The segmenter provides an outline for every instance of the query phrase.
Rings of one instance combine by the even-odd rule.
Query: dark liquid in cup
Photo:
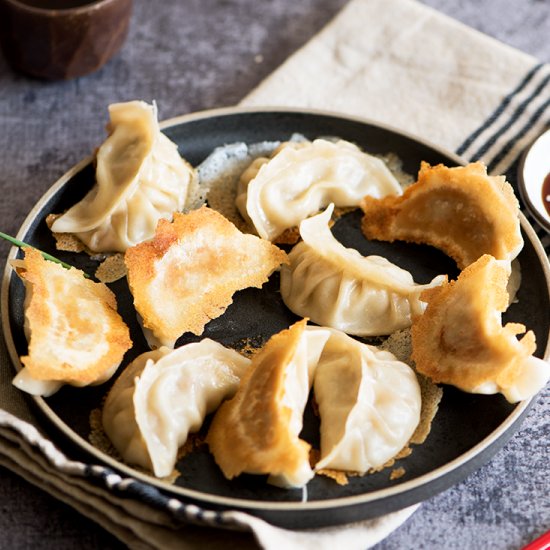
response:
[[[33,7],[37,8],[46,9],[67,9],[84,6],[88,4],[94,3],[94,0],[19,0],[20,3]]]
[[[542,190],[542,197],[543,203],[547,212],[550,214],[550,172],[546,177],[543,183]]]

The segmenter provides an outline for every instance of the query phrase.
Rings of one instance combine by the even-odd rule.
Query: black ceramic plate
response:
[[[110,384],[98,387],[78,389],[66,386],[52,397],[35,401],[48,420],[95,460],[102,461],[123,472],[157,486],[171,494],[211,509],[242,509],[280,525],[292,528],[327,526],[377,516],[423,500],[457,482],[490,458],[518,428],[530,403],[511,405],[500,396],[469,395],[447,386],[431,432],[426,442],[396,464],[405,468],[405,476],[390,482],[388,470],[362,477],[351,477],[347,486],[340,486],[330,479],[318,476],[307,485],[307,502],[302,502],[302,490],[284,490],[267,485],[263,476],[244,476],[232,481],[225,480],[207,451],[203,449],[190,454],[177,464],[181,474],[174,485],[166,484],[116,461],[97,450],[88,442],[90,410],[98,407]],[[297,131],[309,138],[331,135],[355,142],[370,153],[397,153],[409,173],[415,174],[421,160],[452,165],[460,163],[460,158],[404,134],[363,121],[319,112],[235,110],[231,109],[181,117],[163,124],[164,132],[178,144],[180,153],[194,165],[198,164],[217,146],[238,141],[252,143],[267,140],[284,140]],[[238,293],[225,314],[207,325],[204,335],[230,346],[250,336],[265,338],[291,324],[297,318],[285,308],[278,293],[278,277],[276,273],[262,290],[248,289]],[[521,322],[535,331],[538,344],[537,356],[548,356],[549,316],[549,292],[548,261],[531,227],[522,217],[525,246],[520,256],[524,276],[518,300],[505,315],[505,321]],[[92,274],[97,264],[82,254],[58,253],[44,220],[48,213],[62,211],[80,199],[93,184],[94,173],[89,161],[84,161],[58,181],[32,211],[20,231],[18,237]],[[399,243],[392,244],[366,241],[359,231],[360,214],[356,212],[343,217],[334,228],[335,235],[347,246],[354,246],[364,254],[374,253],[384,255],[402,267],[411,271],[418,282],[426,282],[439,273],[457,274],[453,262],[433,248]],[[3,287],[3,325],[14,364],[19,365],[18,356],[26,352],[26,343],[23,332],[23,285],[7,267]],[[118,298],[120,311],[131,329],[135,346],[125,358],[125,363],[146,349],[125,281],[111,285]],[[317,418],[309,411],[306,415],[303,437],[317,444]],[[180,344],[196,339],[183,336]],[[13,249],[11,258],[19,253]]]

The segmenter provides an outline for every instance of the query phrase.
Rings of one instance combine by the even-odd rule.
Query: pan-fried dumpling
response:
[[[314,469],[332,469],[363,473],[382,466],[399,453],[406,445],[413,434],[420,420],[421,404],[420,386],[413,370],[407,365],[397,360],[393,354],[359,342],[339,331],[330,330],[330,336],[325,345],[314,374],[314,394],[318,404],[321,423],[321,457]],[[326,330],[309,326],[308,331]]]
[[[357,207],[365,195],[376,197],[402,194],[402,188],[382,160],[363,152],[353,144],[342,140],[334,142],[318,138],[312,142],[300,143],[289,142],[277,150],[276,154],[266,162],[259,158],[247,172],[244,184],[240,185],[236,203],[244,218],[251,221],[260,237],[273,241],[287,229],[298,226],[301,221],[333,202],[338,207]]]
[[[258,354],[254,356],[251,368],[243,379],[235,397],[221,406],[214,417],[207,439],[210,449],[226,478],[230,479],[242,473],[259,474],[270,474],[270,483],[286,487],[302,487],[314,476],[309,461],[309,444],[299,438],[302,427],[303,413],[311,386],[314,370],[329,333],[320,329],[315,332],[305,331],[306,319],[272,337]]]
[[[48,396],[54,393],[64,384],[79,386],[100,384],[110,378],[119,366],[125,353],[132,345],[128,328],[116,310],[117,306],[114,294],[103,284],[86,279],[82,271],[75,268],[67,269],[58,264],[44,259],[38,250],[28,247],[23,260],[13,261],[14,266],[25,285],[25,332],[29,342],[28,355],[20,357],[24,368],[14,377],[13,384],[20,389],[34,395]]]
[[[199,430],[206,416],[217,408],[221,401],[235,395],[240,379],[249,367],[250,360],[210,339],[205,339],[198,343],[191,343],[174,350],[163,348],[140,355],[124,370],[109,393],[105,402],[102,415],[104,430],[125,461],[152,470],[157,477],[165,477],[171,474],[176,463],[178,450],[185,442],[189,434]]]
[[[488,176],[484,165],[480,162],[461,167],[448,168],[442,165],[431,166],[423,161],[416,183],[407,188],[402,197],[389,196],[381,199],[366,196],[361,205],[364,212],[362,230],[367,238],[393,242],[397,240],[428,244],[440,249],[454,259],[461,270],[485,254],[489,254],[498,259],[511,261],[518,255],[523,246],[518,215],[519,205],[511,187],[505,180],[504,176]]]
[[[518,323],[509,323],[502,327],[501,313],[508,307],[508,296],[506,288],[509,273],[508,262],[498,261],[490,255],[485,255],[464,270],[456,280],[437,288],[426,290],[420,298],[428,303],[425,313],[412,323],[412,356],[418,371],[428,376],[435,382],[451,384],[467,392],[485,394],[502,393],[508,401],[513,403],[533,396],[544,386],[550,377],[550,365],[546,361],[532,356],[536,348],[534,332],[528,331],[519,341],[516,336],[525,332],[527,327]]]
[[[441,284],[445,276],[436,277],[429,285],[419,285],[414,282],[411,274],[380,256],[363,256],[354,249],[346,248],[335,239],[330,230],[329,226],[333,205],[324,212],[300,223],[300,234],[303,240],[293,248],[289,255],[290,264],[281,267],[281,293],[284,303],[296,314],[310,319],[317,324],[335,328],[350,334],[365,336],[386,335],[411,325],[412,316],[421,314],[426,306],[418,299],[423,290]]]
[[[93,252],[123,252],[128,248],[153,236],[159,219],[172,219],[173,213],[184,208],[190,187],[194,184],[195,171],[178,153],[177,146],[160,131],[157,120],[156,106],[138,101],[110,105],[110,135],[97,152],[96,185],[83,199],[54,221],[50,229],[55,233],[72,233]]]
[[[173,347],[177,338],[187,331],[200,335],[208,321],[221,315],[232,301],[233,294],[238,290],[249,287],[260,287],[280,264],[287,261],[286,253],[270,243],[255,236],[243,234],[219,213],[205,206],[185,214],[175,213],[173,223],[161,219],[154,238],[129,249],[125,255],[129,284],[137,311],[143,321],[143,326],[151,331],[155,339],[162,345]]]

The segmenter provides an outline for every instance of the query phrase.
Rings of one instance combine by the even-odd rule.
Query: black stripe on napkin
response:
[[[545,249],[546,253],[550,256],[550,235],[526,212],[518,192],[516,179],[520,156],[523,150],[528,144],[530,140],[550,126],[550,97],[550,65],[539,63],[532,68],[512,91],[506,95],[498,106],[493,112],[475,131],[470,134],[456,150],[458,155],[463,156],[466,160],[477,161],[492,147],[496,144],[505,132],[516,125],[515,133],[505,141],[497,147],[493,155],[483,159],[487,165],[489,173],[493,173],[498,169],[499,173],[506,175],[507,179],[512,185],[520,202],[521,209],[527,216],[528,220],[535,230]],[[541,105],[533,111],[530,106],[538,97],[543,100]],[[514,103],[520,95],[529,94],[513,109]],[[475,147],[477,151],[473,154],[467,152]],[[542,81],[538,79],[544,69]],[[509,155],[508,161],[504,162]]]
[[[524,114],[533,100],[539,96],[543,92],[550,82],[550,74],[548,74],[537,87],[533,90],[529,96],[518,105],[508,120],[501,125],[477,150],[470,158],[479,159],[495,144],[502,134],[512,127]],[[533,119],[533,123],[539,118],[544,110],[544,109],[536,116],[532,115],[529,120]],[[513,137],[511,141],[513,146]],[[542,106],[545,108],[546,103]]]
[[[540,63],[533,67],[512,92],[506,96],[495,110],[481,126],[466,138],[464,142],[460,145],[456,151],[458,155],[462,155],[474,142],[481,134],[484,130],[494,124],[506,109],[513,99],[527,87],[534,77],[542,68],[544,64]]]
[[[488,165],[488,170],[490,173],[494,171],[503,158],[505,158],[518,142],[531,130],[537,125],[543,115],[550,107],[550,96],[531,116],[517,132],[514,136],[510,138],[506,144],[502,148],[493,158]],[[537,135],[545,128],[550,126],[550,119],[548,119],[536,133]],[[519,156],[523,148],[522,146],[516,155]]]
[[[98,465],[86,465],[84,475],[98,481],[109,490],[124,496],[136,499],[149,505],[167,512],[176,520],[210,526],[225,525],[229,523],[220,511],[206,510],[196,505],[187,503],[175,498],[169,497],[152,485],[130,478],[123,478],[111,468]]]

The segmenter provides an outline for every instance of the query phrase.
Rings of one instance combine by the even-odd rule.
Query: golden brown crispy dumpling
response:
[[[302,419],[313,377],[313,372],[330,333],[326,330],[305,331],[306,319],[271,337],[265,346],[253,359],[251,367],[243,377],[235,398],[221,405],[213,420],[207,439],[211,452],[226,477],[230,479],[242,473],[259,474],[272,474],[270,480],[273,484],[289,487],[302,487],[314,476],[309,461],[309,444],[299,438],[302,427]]]
[[[423,292],[420,298],[428,303],[427,308],[422,316],[412,322],[412,357],[419,372],[428,376],[435,382],[451,384],[467,392],[486,394],[502,393],[508,401],[515,402],[531,397],[543,387],[550,377],[550,366],[547,362],[532,356],[536,346],[534,333],[529,331],[518,341],[516,335],[525,333],[525,326],[517,323],[509,323],[502,327],[501,314],[508,306],[508,295],[506,291],[508,276],[508,262],[497,261],[491,255],[484,255],[461,273],[457,280]]]
[[[282,263],[287,261],[286,254],[271,243],[252,235],[245,235],[219,213],[206,206],[186,214],[175,213],[173,223],[160,219],[154,238],[130,248],[125,255],[129,284],[137,311],[141,317],[145,328],[151,331],[154,337],[160,344],[173,347],[177,338],[186,332],[201,335],[207,322],[220,316],[231,303],[233,294],[237,291],[249,287],[261,287],[271,273]]]
[[[12,382],[19,388],[35,395],[51,395],[64,384],[79,386],[102,383],[112,376],[122,360],[125,353],[132,345],[128,328],[116,310],[116,300],[114,294],[103,284],[86,279],[80,270],[73,268],[68,270],[55,263],[45,260],[37,249],[25,248],[25,260],[14,262],[17,272],[24,281],[26,289],[25,310],[25,329],[29,342],[28,355],[20,358],[24,367]]]
[[[423,161],[416,183],[407,188],[402,196],[389,196],[379,199],[366,196],[361,205],[365,215],[362,222],[362,230],[367,238],[388,241],[400,240],[428,244],[440,249],[453,258],[461,270],[485,254],[489,254],[498,259],[512,260],[517,256],[523,245],[518,216],[519,206],[512,189],[503,176],[488,176],[484,164],[477,162],[464,167],[449,168],[442,165],[431,166]]]

